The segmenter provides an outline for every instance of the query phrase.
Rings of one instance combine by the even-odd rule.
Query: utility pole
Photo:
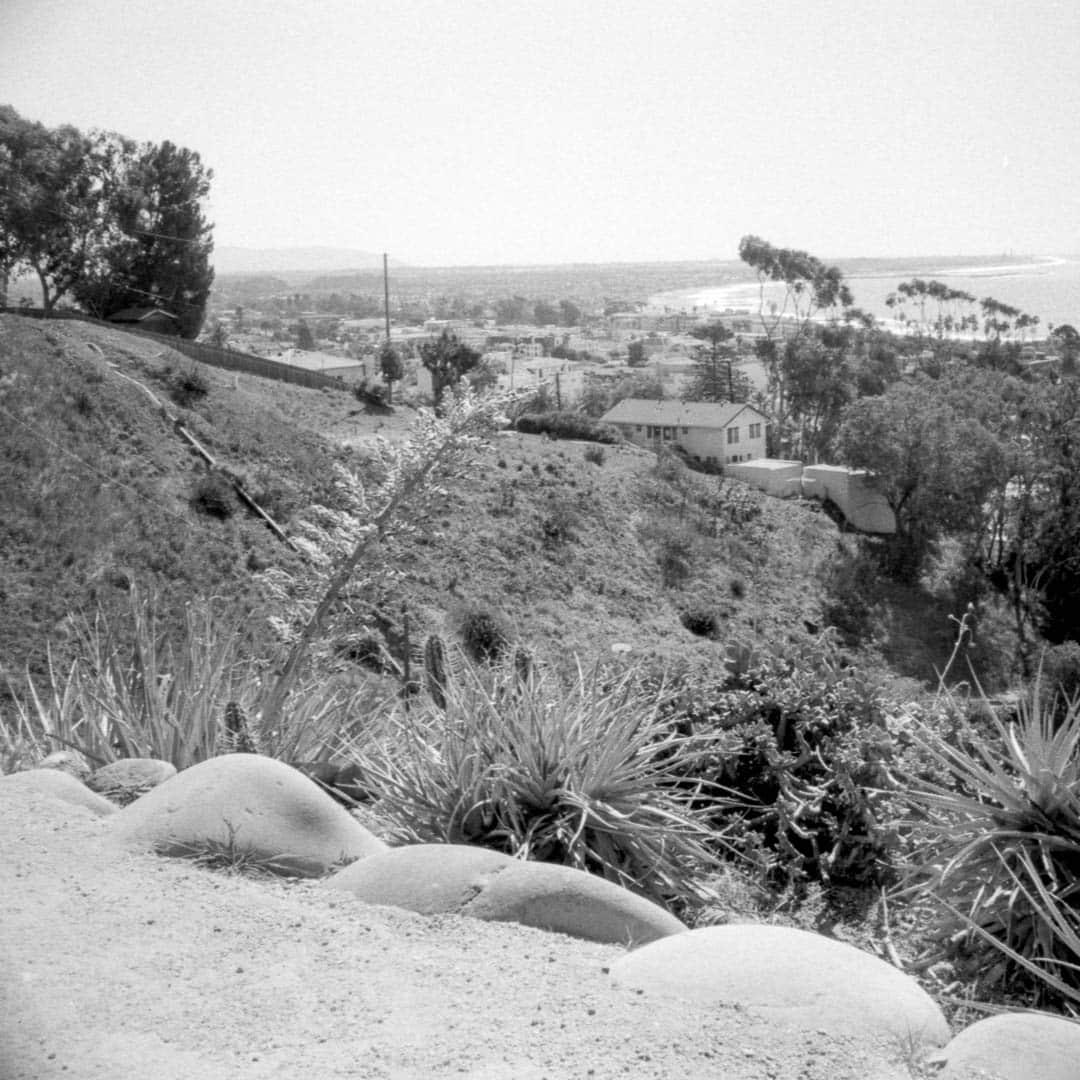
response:
[[[389,303],[388,268],[388,258],[386,253],[383,253],[384,285],[384,304],[386,335],[387,344],[390,344],[391,333]]]

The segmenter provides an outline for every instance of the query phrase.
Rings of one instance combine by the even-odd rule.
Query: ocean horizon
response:
[[[940,258],[917,262],[906,260],[892,269],[886,262],[862,273],[857,267],[844,274],[856,304],[889,327],[896,326],[894,314],[885,301],[901,282],[917,278],[942,281],[951,288],[967,292],[979,300],[988,296],[1039,318],[1036,336],[1044,336],[1052,326],[1067,324],[1080,327],[1080,258],[1042,256],[1029,260],[986,265],[975,263],[964,265],[960,260]],[[720,285],[707,284],[659,293],[650,298],[651,307],[676,311],[707,312],[744,311],[756,317],[760,302],[760,289],[756,280]],[[782,300],[785,286],[769,282],[765,287],[765,302]]]

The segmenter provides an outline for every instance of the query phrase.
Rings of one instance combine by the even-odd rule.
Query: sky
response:
[[[741,0],[157,0],[0,0],[0,100],[30,120],[115,131],[140,140],[170,141],[197,151],[214,175],[208,211],[217,245],[267,248],[323,245],[389,253],[400,262],[429,266],[734,259],[741,236],[750,233],[824,257],[1080,253],[1080,3],[1075,0]]]

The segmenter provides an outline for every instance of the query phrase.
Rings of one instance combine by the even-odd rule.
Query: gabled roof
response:
[[[702,428],[727,428],[744,410],[763,420],[767,418],[755,408],[745,403],[686,402],[679,400],[661,400],[628,398],[619,402],[600,419],[606,423],[645,424]]]
[[[177,317],[163,309],[152,307],[132,307],[114,313],[108,317],[110,321],[125,322],[138,322],[154,315],[164,316],[175,321]]]

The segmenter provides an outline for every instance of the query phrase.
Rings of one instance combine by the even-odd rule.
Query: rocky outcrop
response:
[[[328,879],[327,885],[350,892],[367,903],[394,906],[425,914],[456,913],[488,921],[512,922],[594,941],[629,945],[640,944],[685,931],[685,926],[661,907],[613,883],[572,868],[545,863],[526,862],[483,848],[449,844],[420,844],[390,850],[343,869]]]
[[[170,855],[206,856],[230,862],[253,864],[275,873],[308,876],[321,875],[335,866],[385,851],[386,845],[356,821],[345,810],[299,771],[274,759],[258,755],[232,754],[208,760],[181,772],[120,811],[115,817],[114,830],[123,841]]]

